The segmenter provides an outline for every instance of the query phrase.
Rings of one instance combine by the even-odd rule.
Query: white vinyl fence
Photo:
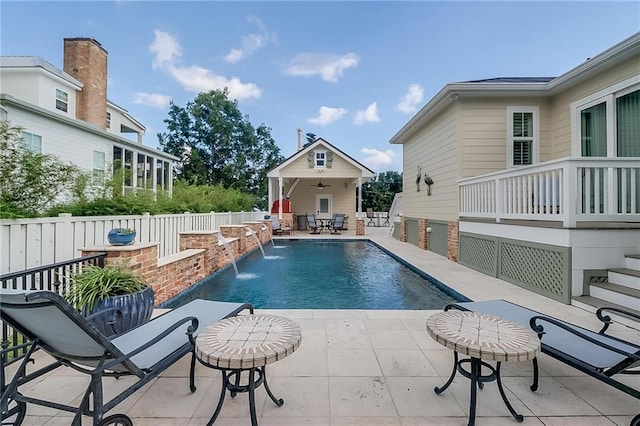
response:
[[[232,212],[212,213],[193,214],[149,215],[75,217],[69,214],[61,214],[57,217],[10,220],[0,220],[0,274],[4,274],[77,258],[81,255],[79,250],[83,247],[98,246],[108,244],[106,233],[113,228],[124,227],[136,229],[136,242],[159,242],[158,256],[163,257],[176,253],[179,248],[178,233],[184,231],[207,230],[215,230],[224,225],[261,220],[267,212]]]

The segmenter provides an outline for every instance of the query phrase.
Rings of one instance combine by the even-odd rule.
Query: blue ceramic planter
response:
[[[145,323],[150,319],[154,306],[154,294],[153,290],[150,286],[143,290],[135,293],[113,296],[97,301],[91,310],[83,309],[83,315],[86,316],[108,308],[117,308],[121,314],[117,319],[113,327],[108,322],[113,317],[112,312],[106,313],[103,315],[98,315],[93,319],[92,324],[102,333],[108,337],[115,334],[120,334]]]
[[[135,240],[136,235],[136,231],[131,232],[126,234],[117,232],[117,229],[112,229],[107,233],[107,238],[110,244],[115,245],[127,245],[132,244]]]

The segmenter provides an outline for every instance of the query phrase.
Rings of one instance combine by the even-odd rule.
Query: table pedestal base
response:
[[[435,387],[434,392],[439,395],[446,390],[453,381],[457,371],[458,372],[471,380],[470,412],[468,426],[475,426],[477,394],[477,388],[482,389],[485,382],[497,381],[499,392],[506,406],[513,417],[518,422],[522,422],[524,417],[516,412],[508,400],[504,391],[501,380],[500,373],[501,362],[496,362],[496,368],[478,358],[474,357],[458,360],[458,353],[454,351],[454,365],[451,375],[445,384],[441,387]],[[482,375],[482,366],[490,370],[489,374]],[[463,365],[469,363],[470,365],[470,371],[466,370]]]
[[[222,376],[222,386],[220,398],[215,411],[206,426],[212,426],[219,414],[222,408],[226,393],[226,390],[230,392],[232,399],[239,393],[249,392],[249,404],[252,426],[258,426],[255,404],[255,389],[263,384],[271,400],[278,406],[284,405],[284,399],[277,399],[271,391],[268,385],[265,369],[265,367],[254,368],[237,370],[217,369],[221,370]],[[242,372],[248,372],[248,384],[240,384]]]

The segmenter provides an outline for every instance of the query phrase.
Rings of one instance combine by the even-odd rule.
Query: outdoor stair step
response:
[[[591,296],[577,296],[572,298],[572,305],[576,306],[594,313],[601,307],[611,307],[625,310],[640,316],[640,310],[635,309],[620,305],[601,299]],[[640,331],[640,321],[633,317],[631,317],[621,314],[608,312],[607,314],[615,321],[636,329]]]
[[[628,254],[626,255],[625,256],[625,264],[627,268],[635,270],[640,271],[640,254]]]
[[[608,270],[608,281],[609,283],[631,288],[640,291],[640,271],[632,269],[626,268],[614,268]]]
[[[621,285],[606,282],[602,283],[591,283],[589,287],[590,295],[605,300],[636,310],[640,307],[640,290],[635,289]]]

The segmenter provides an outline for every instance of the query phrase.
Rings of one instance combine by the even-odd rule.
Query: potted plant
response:
[[[110,244],[115,245],[127,245],[131,244],[135,241],[136,233],[135,229],[119,227],[121,228],[115,228],[110,230],[107,235],[107,238]]]
[[[81,271],[73,274],[69,278],[71,283],[65,294],[65,299],[85,316],[92,316],[93,324],[104,334],[108,336],[121,333],[144,323],[149,320],[154,306],[154,293],[152,287],[147,285],[141,277],[129,270],[123,265],[101,267],[93,265],[85,265]],[[110,311],[101,316],[97,313],[108,308]],[[114,311],[119,313],[113,316]],[[111,324],[115,319],[115,323]]]

